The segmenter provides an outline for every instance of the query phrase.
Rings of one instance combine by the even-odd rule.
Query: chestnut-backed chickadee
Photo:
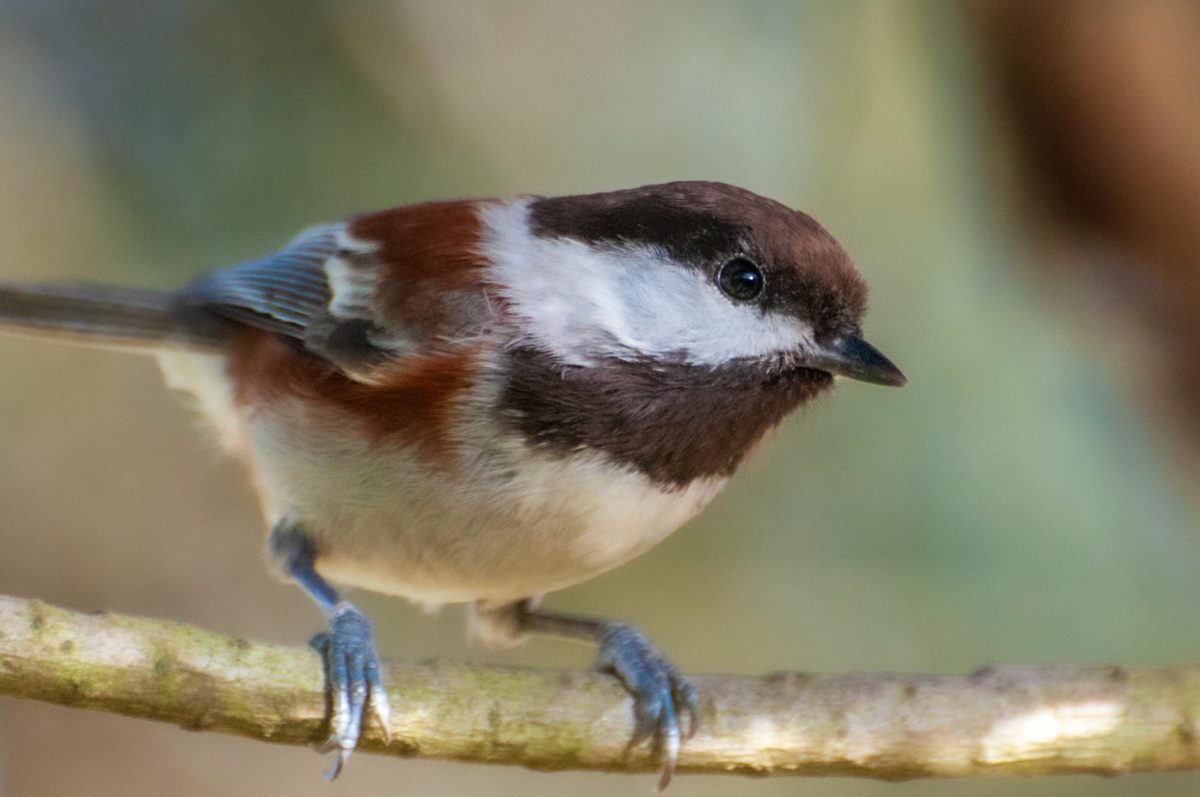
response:
[[[227,447],[248,464],[270,528],[271,560],[315,600],[330,622],[320,639],[331,689],[333,776],[355,747],[366,712],[388,730],[388,705],[369,620],[331,585],[343,583],[431,604],[469,602],[474,631],[488,643],[509,643],[530,632],[593,640],[599,647],[599,666],[617,676],[635,698],[636,738],[652,737],[665,752],[665,786],[682,740],[696,725],[696,691],[640,632],[623,623],[554,614],[537,608],[539,596],[595,576],[648,550],[707,505],[764,435],[798,405],[830,389],[836,375],[887,385],[903,385],[901,371],[860,337],[867,290],[845,251],[813,218],[742,189],[713,182],[680,182],[591,195],[440,202],[401,207],[307,230],[275,254],[212,273],[177,293],[71,285],[0,285],[0,325],[155,351],[171,384],[191,391]]]

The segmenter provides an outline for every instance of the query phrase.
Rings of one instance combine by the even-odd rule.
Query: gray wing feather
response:
[[[326,225],[305,230],[279,251],[263,258],[249,261],[212,273],[184,290],[187,301],[201,305],[220,316],[302,340],[313,320],[327,316],[331,294],[325,269],[326,261],[338,254],[337,232],[341,225]]]
[[[344,251],[338,241],[342,225],[334,224],[309,229],[301,233],[278,252],[215,272],[192,284],[179,296],[185,305],[195,306],[223,318],[276,333],[298,341],[311,353],[331,362],[353,378],[359,378],[377,363],[396,353],[392,337],[379,325],[371,306],[358,307],[343,303],[336,316],[331,308],[333,295],[326,266],[332,258],[339,257],[345,262],[373,273],[374,255],[362,252]]]

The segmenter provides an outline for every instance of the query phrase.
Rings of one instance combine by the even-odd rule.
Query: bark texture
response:
[[[764,676],[704,675],[693,678],[702,695],[699,733],[685,744],[678,763],[682,772],[864,776],[882,779],[997,775],[1110,774],[1200,767],[1200,664],[1152,669],[993,667],[964,676],[869,674],[821,675],[782,673]],[[0,596],[0,694],[169,722],[188,729],[218,731],[284,744],[318,744],[326,733],[322,664],[311,649],[246,642],[176,623],[108,614],[81,614],[29,600]],[[585,672],[552,672],[437,663],[389,666],[386,675],[393,711],[390,743],[371,727],[360,745],[363,751],[552,769],[650,771],[659,766],[652,750],[629,746],[633,707],[625,691],[608,676]]]

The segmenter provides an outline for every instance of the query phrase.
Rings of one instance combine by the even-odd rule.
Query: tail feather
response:
[[[148,347],[179,346],[209,348],[220,346],[222,325],[215,319],[196,319],[193,312],[180,313],[174,305],[174,294],[170,292],[80,283],[44,284],[0,284],[0,329],[64,339],[87,344],[121,347]]]

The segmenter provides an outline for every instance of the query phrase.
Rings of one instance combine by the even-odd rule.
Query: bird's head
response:
[[[486,249],[499,274],[502,289],[534,343],[566,365],[589,366],[611,359],[718,369],[734,365],[754,366],[765,374],[804,368],[815,383],[831,382],[834,375],[885,385],[904,385],[905,378],[898,368],[860,336],[866,305],[866,286],[843,247],[810,216],[748,191],[721,183],[688,181],[604,193],[545,198],[526,198],[484,209]]]

